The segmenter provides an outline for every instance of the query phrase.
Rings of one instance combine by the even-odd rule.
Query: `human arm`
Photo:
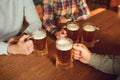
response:
[[[7,54],[5,55],[12,54],[19,54],[28,55],[32,53],[33,49],[33,44],[32,40],[28,40],[29,36],[30,35],[27,35],[23,34],[25,35],[20,35],[20,36],[9,39],[8,42],[0,42],[0,55]]]
[[[58,31],[57,25],[56,27],[54,24],[55,23],[54,20],[55,22],[54,18],[55,14],[54,16],[54,8],[53,10],[54,6],[53,7],[54,3],[54,0],[45,0],[43,1],[44,7],[44,11],[43,24],[47,31],[52,35],[54,35],[55,32]]]
[[[95,68],[100,70],[101,71],[106,72],[104,73],[115,74],[120,75],[120,56],[109,55],[111,56],[105,55],[93,54],[90,59],[90,60],[88,64],[94,67]]]
[[[67,36],[67,33],[65,29],[61,29],[60,31],[55,32],[55,34],[54,34],[57,39],[59,39],[63,38]]]
[[[102,55],[96,54],[94,52],[94,54],[90,52],[86,46],[82,44],[74,44],[73,48],[74,50],[74,59],[78,60],[83,63],[88,64],[93,67],[103,72],[111,74],[115,74],[120,75],[120,68],[119,70],[120,64],[120,56],[115,56],[111,55],[111,56],[106,55]]]
[[[79,8],[75,11],[75,15],[73,15],[73,19],[76,21],[80,20],[84,20],[88,18],[89,18],[90,14],[90,11],[88,6],[85,0],[81,0],[77,3],[75,4],[77,4],[77,8]],[[76,14],[77,14],[77,15],[76,16]]]
[[[27,55],[31,54],[34,49],[34,48],[32,40],[29,39],[29,35],[26,35],[24,34],[17,37],[13,38],[12,38],[6,43],[8,43],[7,52],[7,53],[12,54],[20,54]]]
[[[74,59],[77,60],[78,60],[83,63],[88,64],[92,55],[92,54],[84,44],[75,43],[73,46]]]
[[[44,0],[43,4],[44,2],[44,11],[43,24],[46,29],[50,34],[50,35],[54,36],[58,39],[62,38],[66,36],[67,36],[67,34],[65,30],[63,29],[57,29],[59,28],[55,25],[55,21],[54,16],[55,16],[54,12],[54,8],[53,4],[54,6],[54,1],[52,0]]]
[[[0,42],[0,55],[6,54],[7,56],[7,50],[8,44],[5,42]]]
[[[34,4],[32,0],[23,0],[25,1],[24,4],[24,8],[25,12],[24,10],[25,14],[25,18],[29,25],[25,31],[24,32],[29,34],[33,31],[37,29],[41,29],[42,27],[42,23],[39,17]]]
[[[120,4],[120,0],[110,0],[110,6],[113,7],[118,7]]]

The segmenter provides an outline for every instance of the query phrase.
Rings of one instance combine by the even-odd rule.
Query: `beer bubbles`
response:
[[[68,24],[67,25],[66,29],[67,27],[67,33],[69,38],[71,38],[74,42],[78,42],[79,34],[79,25],[75,24],[77,23],[72,22]]]
[[[56,67],[59,69],[67,69],[72,67],[73,66],[72,59],[72,49],[73,43],[72,39],[68,38],[62,38],[64,39],[60,39],[56,40],[56,48],[57,52],[56,59]]]
[[[39,30],[35,30],[32,34],[33,41],[34,47],[34,53],[38,55],[38,56],[48,54],[47,40],[46,31],[43,29]]]

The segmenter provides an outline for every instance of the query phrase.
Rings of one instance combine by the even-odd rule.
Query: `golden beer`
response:
[[[79,32],[79,26],[78,25],[74,23],[69,23],[71,24],[68,24],[66,28],[67,28],[68,37],[72,39],[74,42],[78,42]]]
[[[95,26],[90,24],[87,24],[83,26],[83,31],[82,35],[83,33],[82,39],[82,43],[89,47],[93,47],[95,42],[95,37],[96,27]]]
[[[59,69],[67,69],[72,67],[73,66],[72,59],[72,51],[73,41],[69,38],[63,38],[65,39],[60,39],[56,41],[56,48],[57,52],[56,59],[56,67]]]
[[[45,30],[39,30],[41,31],[38,30],[34,32],[33,31],[32,35],[34,47],[34,53],[36,53],[38,55],[44,55],[48,53],[47,41],[46,34]]]

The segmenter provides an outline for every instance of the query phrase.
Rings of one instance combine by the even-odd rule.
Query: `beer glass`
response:
[[[120,18],[120,5],[118,5],[118,15]]]
[[[70,38],[74,41],[72,42],[78,42],[79,32],[79,25],[76,24],[78,23],[73,22],[69,22],[71,23],[68,23],[66,27],[68,36]]]
[[[32,36],[34,47],[34,53],[35,53],[40,56],[40,55],[44,55],[48,53],[47,40],[46,35],[46,31],[43,29],[39,30],[37,30],[33,31]]]
[[[72,39],[68,38],[62,38],[64,39],[60,39],[56,40],[56,48],[57,52],[56,59],[56,67],[59,69],[67,69],[72,67],[73,65],[73,64],[72,60],[73,62],[72,57],[72,49],[73,43]]]
[[[97,40],[95,40],[96,29],[97,30],[98,30],[100,29],[93,24],[91,23],[87,23],[83,25],[82,36],[82,43],[86,45],[88,47],[94,47],[95,42],[99,41]]]

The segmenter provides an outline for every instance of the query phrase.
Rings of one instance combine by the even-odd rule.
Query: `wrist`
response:
[[[9,44],[7,49],[7,53],[10,54],[15,54],[14,51],[14,46]]]
[[[58,28],[54,28],[52,31],[52,34],[55,38],[59,30]]]

